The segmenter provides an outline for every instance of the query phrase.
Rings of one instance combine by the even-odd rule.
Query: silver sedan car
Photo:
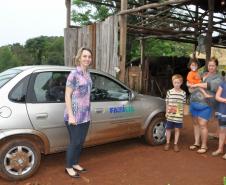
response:
[[[21,67],[12,68],[0,73],[0,144],[1,148],[0,153],[0,175],[4,178],[10,180],[19,180],[27,178],[36,172],[39,166],[41,159],[41,154],[47,154],[65,151],[69,140],[68,133],[63,120],[63,114],[65,107],[64,97],[66,80],[69,73],[73,68],[62,66],[23,66]],[[93,83],[91,98],[91,110],[92,120],[85,143],[86,147],[135,137],[144,136],[148,144],[153,145],[158,145],[165,142],[165,131],[164,127],[165,117],[165,104],[163,99],[135,93],[125,85],[110,75],[96,70],[90,70]]]

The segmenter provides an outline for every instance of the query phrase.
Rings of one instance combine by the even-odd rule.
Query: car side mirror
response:
[[[135,97],[134,93],[132,91],[128,91],[129,102],[130,101],[132,101]]]

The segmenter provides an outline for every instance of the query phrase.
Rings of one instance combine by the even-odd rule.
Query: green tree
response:
[[[19,61],[13,54],[11,50],[11,46],[9,45],[5,46],[0,47],[0,71],[3,71],[4,70],[18,65]]]
[[[51,65],[64,65],[64,38],[62,37],[52,37],[42,36],[36,38],[28,39],[25,45],[26,46],[21,45],[17,43],[10,45],[0,47],[0,71],[2,71],[8,68],[17,66],[30,65],[48,64]]]
[[[30,39],[26,42],[25,47],[32,56],[34,60],[33,59],[34,64],[38,65],[43,64],[49,64],[53,65],[54,64],[63,65],[64,63],[64,38],[62,37],[53,37],[41,36],[36,38]]]
[[[102,0],[97,0],[96,3],[91,3],[80,0],[73,0],[72,4],[73,6],[72,15],[72,19],[76,26],[87,25],[93,23],[93,22],[102,21],[107,17],[113,14],[117,11],[116,5],[114,1]],[[106,4],[110,6],[108,6],[104,5]]]
[[[31,65],[33,64],[33,60],[32,56],[28,51],[28,50],[23,47],[25,46],[18,44],[20,43],[15,43],[17,44],[14,44],[10,46],[11,50],[11,51],[15,57],[16,57],[18,61],[18,65]]]
[[[163,40],[157,39],[148,39],[145,44],[145,46],[147,49],[145,52],[146,55],[153,56],[187,56],[191,53],[192,53],[193,46],[192,44],[176,42],[174,41]]]
[[[43,64],[58,65],[64,65],[64,38],[62,37],[51,37],[53,38],[49,38],[49,40],[47,42],[45,54],[45,62],[44,60]]]
[[[28,51],[28,52],[32,54],[32,56],[34,59],[34,64],[38,65],[42,64],[42,61],[44,57],[44,53],[46,44],[46,38],[48,37],[42,36],[41,37],[33,38],[35,39],[30,39],[26,41],[25,47]]]
[[[193,45],[188,43],[184,43],[172,41],[158,39],[150,38],[151,39],[146,39],[144,42],[144,48],[145,46],[144,55],[147,56],[152,56],[156,57],[163,56],[179,56],[177,57],[184,56],[188,56],[192,53],[193,49]],[[128,62],[135,59],[140,57],[140,41],[129,37],[127,44],[127,60]]]

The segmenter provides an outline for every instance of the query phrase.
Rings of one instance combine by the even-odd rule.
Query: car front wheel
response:
[[[165,143],[166,139],[165,134],[165,118],[164,114],[159,114],[161,115],[158,115],[154,118],[152,120],[147,128],[145,135],[145,139],[148,144],[153,145],[159,145]]]
[[[30,176],[35,173],[39,166],[41,158],[41,154],[40,151],[35,143],[27,139],[12,139],[11,141],[7,141],[1,148],[0,155],[0,167],[1,173],[0,173],[3,178],[10,180],[21,180],[26,178]]]

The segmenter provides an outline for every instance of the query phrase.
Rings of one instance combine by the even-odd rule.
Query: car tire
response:
[[[12,181],[25,179],[25,178],[29,177],[35,173],[40,165],[41,155],[40,151],[36,144],[32,141],[27,139],[12,139],[11,141],[7,141],[4,145],[1,146],[0,157],[0,168],[1,172],[0,175],[4,178],[8,180],[12,180]]]
[[[159,145],[165,143],[166,139],[165,132],[165,122],[166,120],[164,114],[160,114],[153,118],[149,124],[145,133],[145,138],[146,142],[150,145]]]

